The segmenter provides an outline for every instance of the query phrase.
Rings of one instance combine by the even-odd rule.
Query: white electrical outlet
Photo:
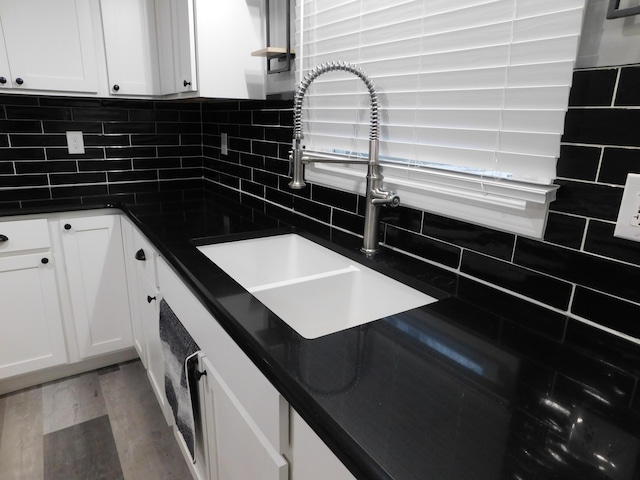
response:
[[[614,236],[640,242],[640,174],[628,174],[621,204],[615,229]]]
[[[228,142],[227,133],[221,133],[221,154],[224,155],[228,155]]]
[[[68,152],[71,154],[84,154],[85,150],[82,131],[67,131],[66,133],[68,148]]]

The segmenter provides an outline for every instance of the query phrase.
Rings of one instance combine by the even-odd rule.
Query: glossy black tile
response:
[[[52,97],[40,97],[40,102],[38,103],[42,106],[59,107],[73,107],[96,108],[100,108],[102,104],[102,100],[98,98]]]
[[[85,146],[126,146],[130,145],[129,135],[102,135],[84,134],[84,140]]]
[[[85,159],[99,159],[104,158],[104,148],[89,147],[85,147],[85,153],[79,154],[75,154],[69,153],[68,148],[64,147],[59,148],[55,147],[47,147],[46,150],[47,159],[51,160],[70,159],[78,160]]]
[[[62,121],[42,121],[42,127],[45,133],[64,133],[67,131],[81,131],[86,134],[87,133],[99,134],[103,133],[103,127],[102,123],[98,122],[84,122]],[[111,132],[115,134],[119,132]],[[110,132],[104,132],[105,134]]]
[[[293,207],[295,211],[309,216],[315,219],[328,224],[331,220],[331,208],[325,205],[297,196],[294,199]]]
[[[73,108],[73,120],[78,121],[129,121],[129,115],[127,110],[111,108]]]
[[[0,120],[0,131],[7,133],[42,133],[42,125],[40,121],[31,121],[9,120]]]
[[[268,187],[276,188],[277,189],[279,185],[279,176],[275,174],[266,171],[255,170],[253,173],[253,181],[263,184]]]
[[[72,120],[71,108],[67,108],[24,106],[20,106],[6,105],[5,108],[7,116],[7,119],[25,119],[48,120],[56,120],[67,121]]]
[[[428,238],[418,234],[388,225],[385,230],[384,242],[388,245],[429,260],[437,262],[450,267],[457,268],[459,264],[461,255],[461,251],[458,247],[452,246],[440,241]]]
[[[108,194],[107,185],[79,185],[73,186],[69,186],[51,187],[51,195],[53,199],[60,198],[86,196],[103,196]]]
[[[165,157],[170,156],[202,156],[202,149],[201,145],[183,145],[179,146],[157,146],[157,155]]]
[[[240,187],[243,192],[246,192],[257,196],[263,198],[265,197],[265,189],[264,185],[250,181],[246,180],[241,180]]]
[[[36,174],[32,175],[0,175],[0,188],[23,187],[39,186],[43,186],[48,184],[48,179],[46,175],[39,175]]]
[[[28,148],[0,148],[0,161],[37,160],[45,160],[45,150],[42,148]]]
[[[507,260],[511,258],[515,241],[515,235],[497,231],[492,229],[463,222],[453,219],[425,212],[422,224],[422,234],[449,242],[453,244],[487,254],[499,258]]]
[[[16,162],[15,169],[17,174],[39,173],[70,172],[77,172],[77,165],[75,161],[61,161],[49,160],[47,161],[34,161]]]
[[[246,139],[234,137],[228,137],[228,149],[243,152],[252,153],[251,148],[251,139]]]
[[[640,173],[640,149],[605,148],[598,178],[599,182],[624,185],[625,184],[628,173]]]
[[[634,301],[640,301],[640,290],[636,286],[640,284],[640,268],[585,253],[551,245],[528,239],[518,238],[516,244],[515,263],[562,279]]]
[[[162,134],[158,135],[131,135],[131,145],[179,145],[180,141],[180,136],[177,134]]]
[[[265,189],[265,199],[271,202],[273,202],[281,206],[286,208],[293,209],[294,201],[294,196],[289,193],[273,188],[266,186]]]
[[[260,155],[256,155],[242,152],[238,156],[240,164],[247,167],[260,169],[265,171],[265,161],[264,157]]]
[[[29,105],[36,106],[41,104],[45,105],[42,101],[47,100],[43,97],[40,97],[28,95],[14,95],[3,93],[0,96],[0,104],[9,105]]]
[[[354,233],[361,235],[364,230],[364,217],[356,214],[339,209],[333,209],[331,224],[336,227],[342,228]]]
[[[310,187],[306,187],[311,189],[311,198],[317,202],[351,212],[356,212],[357,206],[358,196],[355,194],[334,189],[315,184]]]
[[[155,146],[147,146],[145,147],[121,147],[105,148],[106,158],[133,158],[150,157],[154,157],[158,156]]]
[[[584,249],[590,252],[599,254],[603,256],[628,262],[640,265],[640,250],[637,243],[633,241],[616,237],[613,236],[615,228],[615,224],[592,220],[589,224]]]
[[[265,170],[278,174],[286,176],[289,180],[288,174],[289,170],[289,165],[288,161],[284,161],[281,159],[274,159],[269,157],[265,157]]]
[[[284,126],[286,127],[266,127],[264,130],[264,136],[265,140],[271,141],[291,144],[292,139],[293,135],[293,128]]]
[[[48,186],[43,188],[12,189],[6,190],[0,190],[0,202],[8,202],[28,200],[46,199],[50,198],[50,192]]]
[[[544,237],[545,241],[577,249],[581,247],[585,228],[587,223],[585,218],[577,217],[554,212],[550,212],[548,216]]]
[[[9,139],[8,135],[4,134],[0,134],[0,147],[8,147],[9,145]]]
[[[11,162],[0,162],[0,174],[12,174],[17,173],[14,169],[14,164]],[[17,165],[21,165],[23,163],[28,163],[26,162],[21,162]],[[38,172],[30,172],[33,173],[40,173]]]
[[[265,156],[272,157],[278,157],[278,144],[274,142],[270,142],[255,140],[251,140],[251,149],[252,153]]]
[[[237,111],[229,111],[227,115],[228,115],[228,122],[232,124],[238,124],[247,125],[252,124],[251,117],[251,111]],[[260,122],[252,122],[256,124]]]
[[[622,67],[619,80],[615,102],[615,105],[624,106],[636,106],[640,105],[640,94],[638,91],[637,86],[640,81],[640,67],[636,66]]]
[[[256,110],[252,112],[252,123],[258,125],[264,125],[268,126],[275,125],[280,125],[280,113],[276,110],[271,111],[269,110]]]
[[[129,159],[121,160],[113,160],[82,160],[78,161],[78,170],[82,172],[85,171],[101,171],[124,170],[130,170],[133,162]]]
[[[616,220],[622,196],[622,189],[617,187],[604,185],[564,180],[556,180],[556,184],[560,185],[556,199],[550,206],[551,211],[563,213],[567,213],[606,220]]]
[[[160,122],[156,124],[156,130],[158,134],[169,133],[192,134],[201,134],[201,128],[200,123],[184,123],[170,122],[166,123]]]
[[[576,290],[571,310],[577,315],[605,326],[640,339],[640,306],[599,292],[578,286]]]
[[[110,182],[125,182],[145,180],[145,181],[156,180],[158,179],[158,170],[138,170],[136,171],[111,172],[107,172],[107,180]]]
[[[420,233],[422,228],[422,222],[423,214],[421,211],[408,207],[401,206],[393,208],[384,208],[380,210],[380,221],[392,225],[408,230]],[[361,200],[359,205],[366,205],[365,201]],[[360,206],[359,212],[363,214],[362,206]],[[359,197],[354,195],[357,199]]]
[[[610,145],[617,146],[640,146],[640,138],[635,127],[640,121],[640,110],[632,109],[591,109],[587,108],[575,109],[569,108],[565,118],[565,130],[562,142]]]
[[[163,170],[158,170],[158,173],[160,180],[167,180],[191,178],[202,178],[203,172],[201,167],[197,168],[199,167],[187,168],[184,167],[176,170],[175,169]]]
[[[59,185],[82,184],[88,184],[105,183],[107,179],[105,172],[93,172],[91,173],[76,173],[72,174],[60,173],[52,173],[50,176],[50,181],[51,185]]]
[[[179,121],[184,122],[197,123],[199,127],[201,120],[201,114],[198,108],[193,110],[183,110],[179,112]]]
[[[133,193],[137,195],[146,193],[157,192],[160,190],[160,184],[156,180],[151,182],[142,182],[122,183],[108,184],[108,193],[111,195],[115,195]]]
[[[595,70],[575,71],[573,75],[573,80],[569,100],[569,106],[607,106],[612,104],[613,93],[618,75],[618,69],[604,69],[600,70]]]
[[[464,250],[462,256],[461,271],[483,280],[563,310],[568,308],[573,287],[568,283],[556,279],[504,261],[499,260],[467,250]]]
[[[36,135],[32,134],[11,134],[10,137],[12,147],[24,147],[47,146],[66,146],[67,144],[66,136],[62,135],[44,135],[40,134]]]
[[[124,134],[128,133],[133,134],[156,134],[156,124],[149,122],[120,122],[122,123],[114,122],[115,123],[109,122],[104,123],[104,134]]]
[[[557,173],[558,177],[581,180],[588,180],[595,181],[602,151],[601,147],[596,147],[569,145],[561,145],[560,151],[560,155],[557,162]]]

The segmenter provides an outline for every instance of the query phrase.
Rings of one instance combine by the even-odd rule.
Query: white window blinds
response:
[[[345,61],[357,64],[372,78],[380,93],[381,123],[381,159],[424,167],[452,169],[483,176],[546,184],[553,181],[582,21],[585,0],[298,0],[298,29],[299,75],[304,75],[316,65],[329,61]],[[367,153],[369,96],[360,81],[345,73],[330,73],[319,78],[307,94],[304,122],[305,144],[309,149],[340,152]]]

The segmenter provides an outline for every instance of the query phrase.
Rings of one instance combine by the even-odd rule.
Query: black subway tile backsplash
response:
[[[601,155],[602,148],[596,147],[569,145],[561,145],[560,154],[557,164],[557,173],[558,177],[565,178],[594,181],[596,178]]]
[[[629,66],[621,69],[620,79],[619,80],[615,102],[615,106],[636,106],[640,105],[640,93],[638,90],[638,85],[640,81],[640,66]]]
[[[98,196],[123,193],[127,182],[133,182],[142,189],[150,181],[157,183],[161,169],[163,179],[202,176],[202,145],[200,103],[173,102],[169,105],[162,102],[136,100],[0,95],[0,131],[5,135],[0,135],[0,208],[19,203],[33,205],[42,200],[55,198],[67,203],[72,196]],[[65,131],[83,131],[85,154],[69,154]],[[158,158],[158,148],[167,149]],[[109,185],[108,182],[116,182],[121,186]],[[40,186],[47,188],[25,188]]]
[[[520,267],[509,262],[498,260],[465,249],[462,258],[461,271],[474,277],[479,278],[492,284],[500,286],[555,307],[564,310],[568,309],[572,288],[569,283],[536,272],[529,269]]]
[[[577,108],[568,110],[565,121],[565,130],[562,142],[569,143],[595,144],[617,146],[631,146],[636,147],[640,146],[640,135],[638,135],[637,127],[640,123],[640,110],[636,109],[606,108]]]
[[[587,222],[585,218],[553,212],[549,212],[545,231],[544,240],[548,242],[565,246],[576,249],[580,249],[584,233]]]
[[[618,69],[605,69],[594,71],[575,71],[573,77],[573,83],[570,94],[569,103],[570,106],[609,106],[612,102],[612,98],[618,74]]]
[[[627,173],[640,173],[640,149],[618,148],[605,148],[602,160],[598,181],[604,183],[625,185]]]
[[[622,189],[614,186],[583,182],[566,180],[556,180],[556,184],[560,185],[556,199],[550,206],[551,211],[566,213],[606,220],[616,220],[622,196]]]
[[[611,258],[640,265],[640,249],[637,242],[613,236],[615,227],[615,224],[602,222],[595,220],[591,220],[588,226],[584,249],[587,251]]]
[[[618,331],[635,337],[640,339],[640,306],[596,291],[579,286],[576,290],[571,310],[575,314]]]

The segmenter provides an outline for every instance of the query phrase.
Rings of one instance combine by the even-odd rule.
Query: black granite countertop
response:
[[[640,402],[636,393],[640,362],[640,346],[608,333],[429,264],[387,249],[370,260],[359,253],[360,239],[239,195],[230,198],[201,187],[161,195],[132,197],[122,204],[118,199],[87,200],[69,205],[43,203],[38,209],[3,212],[8,215],[117,205],[136,223],[233,338],[358,479],[426,480],[567,479],[640,479]],[[292,230],[441,299],[436,303],[313,340],[305,340],[197,250],[191,240],[208,236],[212,242],[288,232]]]

